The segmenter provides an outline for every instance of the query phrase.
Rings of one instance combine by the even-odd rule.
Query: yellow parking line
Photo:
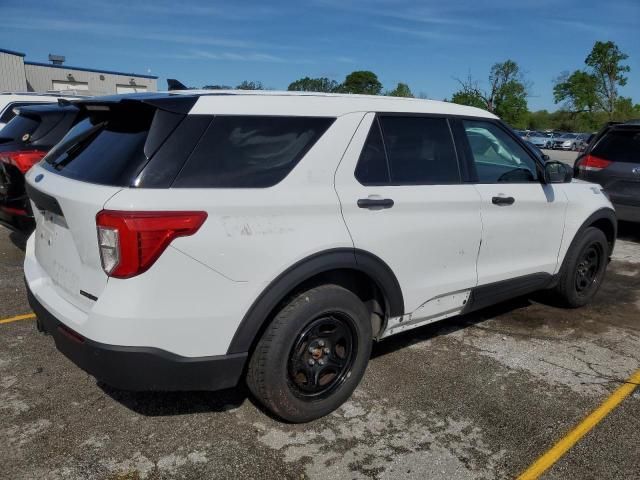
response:
[[[623,401],[627,397],[636,389],[640,383],[640,368],[621,386],[616,390],[597,408],[563,438],[559,441],[550,449],[540,457],[526,470],[516,480],[535,480],[554,464],[585,435],[592,429]]]
[[[24,320],[32,319],[36,317],[36,315],[32,313],[28,314],[19,315],[3,319],[0,319],[0,324],[12,323],[17,321]]]

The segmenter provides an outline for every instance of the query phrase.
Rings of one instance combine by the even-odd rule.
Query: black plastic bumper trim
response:
[[[83,337],[60,322],[38,301],[27,286],[28,301],[37,317],[38,328],[51,335],[55,342],[57,349],[78,366],[101,382],[118,389],[134,391],[194,391],[203,390],[210,391],[219,390],[236,386],[242,375],[248,354],[241,353],[204,357],[183,357],[157,348],[147,347],[116,346],[99,343]]]

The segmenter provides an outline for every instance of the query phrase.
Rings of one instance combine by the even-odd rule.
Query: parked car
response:
[[[271,413],[290,422],[306,422],[326,415],[347,400],[363,376],[373,341],[540,289],[550,289],[569,307],[586,305],[600,288],[616,236],[616,217],[609,199],[591,184],[571,182],[571,172],[562,162],[543,162],[493,114],[471,107],[442,102],[385,97],[287,92],[192,92],[120,96],[76,102],[88,115],[25,177],[38,227],[27,243],[24,270],[29,300],[41,328],[50,333],[60,351],[103,383],[127,390],[213,390],[235,386],[245,376],[250,391]]]
[[[640,120],[623,123],[611,123],[604,127],[589,144],[585,151],[577,159],[575,165],[575,177],[591,182],[599,183],[604,189],[615,207],[619,219],[634,222],[640,222]]]
[[[546,162],[550,160],[550,159],[549,155],[545,154],[541,149],[531,142],[529,141],[525,141],[525,142],[539,159],[543,162]]]
[[[527,140],[537,147],[539,148],[550,149],[552,145],[553,141],[552,137],[549,134],[536,131],[529,132]]]
[[[570,150],[576,151],[580,149],[584,145],[586,138],[583,134],[569,133],[565,134],[561,135],[554,138],[552,147],[553,149]]]
[[[58,99],[62,98],[69,99],[78,97],[66,95],[61,95],[54,93],[47,94],[35,93],[22,93],[0,92],[0,131],[9,121],[15,117],[14,109],[18,107],[36,104],[48,103],[51,104],[57,103]]]
[[[27,232],[33,229],[34,225],[31,206],[26,193],[24,183],[24,175],[33,165],[41,160],[51,148],[61,140],[78,119],[79,112],[78,108],[71,106],[62,106],[47,104],[18,107],[19,115],[13,118],[0,133],[0,222]]]

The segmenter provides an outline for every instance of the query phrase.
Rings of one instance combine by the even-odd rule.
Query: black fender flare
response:
[[[605,220],[611,223],[613,231],[613,236],[610,247],[609,257],[613,252],[617,235],[618,224],[616,215],[614,210],[608,207],[603,207],[590,215],[581,225],[576,232],[564,255],[559,273],[561,272],[564,267],[567,255],[581,234],[589,227],[600,220]]]
[[[404,314],[404,301],[399,282],[390,267],[378,257],[366,251],[350,248],[336,248],[314,254],[296,263],[283,272],[267,286],[250,307],[239,325],[228,349],[228,354],[248,352],[262,330],[264,325],[272,311],[277,307],[288,294],[305,281],[319,274],[338,269],[352,269],[363,273],[371,277],[384,297],[388,316],[400,316]]]

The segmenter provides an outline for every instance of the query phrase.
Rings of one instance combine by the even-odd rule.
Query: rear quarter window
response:
[[[595,145],[591,153],[595,156],[611,161],[617,162],[640,163],[640,129],[636,128],[621,128],[612,130],[603,136],[601,140]]]
[[[335,119],[320,117],[237,116],[215,116],[193,152],[171,186],[179,188],[264,188],[272,186],[282,181],[331,125]]]

